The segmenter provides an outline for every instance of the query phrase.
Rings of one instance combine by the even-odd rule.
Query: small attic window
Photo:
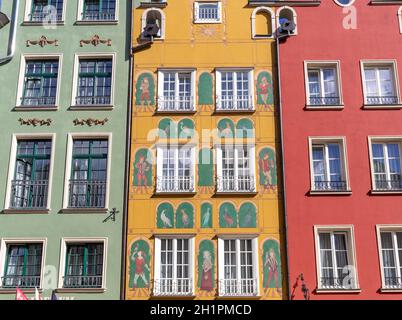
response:
[[[222,17],[221,2],[195,2],[194,5],[194,22],[197,23],[221,23],[222,19]]]

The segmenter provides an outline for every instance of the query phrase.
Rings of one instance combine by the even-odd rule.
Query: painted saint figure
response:
[[[273,277],[275,281],[275,287],[278,293],[281,294],[281,289],[279,288],[278,273],[278,262],[276,258],[275,253],[273,248],[271,248],[266,252],[264,262],[264,269],[268,268],[268,277],[265,277],[264,280],[263,287],[267,289],[267,288],[271,287],[269,286],[272,279]]]
[[[261,97],[264,104],[268,104],[269,88],[270,90],[271,85],[268,81],[266,76],[261,77],[261,81],[258,85],[259,92]]]
[[[142,81],[140,86],[141,92],[140,101],[145,105],[151,104],[150,103],[150,93],[149,88],[150,86],[148,78],[144,77]]]
[[[144,155],[140,155],[138,161],[135,166],[137,170],[137,180],[138,186],[146,186],[148,185],[147,176],[146,174],[150,169],[151,168],[149,164],[146,160]]]
[[[270,159],[269,160],[269,156],[268,152],[265,152],[259,161],[259,165],[260,169],[265,181],[260,182],[266,187],[273,188],[273,187],[272,178],[273,180],[272,174],[274,170],[275,166],[274,160]]]
[[[149,282],[146,277],[145,274],[145,269],[149,271],[150,273],[150,269],[146,261],[145,256],[145,252],[141,250],[138,250],[138,244],[134,249],[133,253],[131,257],[132,263],[134,264],[135,270],[134,268],[134,273],[133,288],[137,288],[137,283],[139,278],[141,278],[145,284],[146,287],[149,287]]]
[[[203,251],[202,274],[201,283],[200,289],[203,290],[208,291],[212,291],[213,289],[213,277],[212,273],[213,265],[211,253],[207,250]]]

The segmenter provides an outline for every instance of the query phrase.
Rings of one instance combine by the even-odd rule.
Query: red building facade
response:
[[[324,0],[317,6],[293,7],[296,30],[280,44],[280,66],[285,183],[290,291],[295,286],[292,299],[303,299],[300,277],[302,273],[311,299],[402,299],[402,195],[401,172],[402,146],[402,109],[401,86],[402,66],[402,32],[401,11],[402,1],[358,0]]]

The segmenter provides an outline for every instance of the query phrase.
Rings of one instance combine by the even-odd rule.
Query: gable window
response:
[[[254,296],[258,295],[258,268],[257,263],[258,259],[257,239],[218,239],[219,265],[219,296]]]
[[[395,62],[378,63],[374,62],[368,62],[362,61],[362,67],[364,86],[365,104],[369,106],[376,106],[399,105],[399,91],[397,87],[397,76]]]
[[[112,98],[113,58],[79,58],[78,67],[77,85],[75,101],[75,106],[87,106],[91,107],[98,106],[112,106]]]
[[[28,0],[27,2],[28,14],[25,20],[31,22],[35,22],[40,23],[48,20],[53,21],[59,22],[64,20],[63,14],[64,8],[64,0]]]
[[[254,192],[256,187],[255,184],[255,170],[254,166],[255,160],[255,148],[243,145],[233,147],[225,145],[217,148],[217,192]]]
[[[169,146],[167,147],[158,147],[157,152],[157,192],[193,192],[195,189],[194,181],[195,159],[195,148],[191,147],[175,146]]]
[[[41,288],[41,281],[43,258],[43,243],[19,243],[9,242],[4,243],[5,253],[5,260],[3,276],[1,280],[1,287],[5,289],[16,288]]]
[[[216,107],[217,111],[254,111],[254,101],[253,94],[254,96],[253,81],[253,73],[251,69],[245,70],[225,70],[221,69],[216,71],[217,91],[217,96]]]
[[[92,22],[115,21],[117,20],[116,16],[117,8],[117,0],[79,0],[80,15],[78,20]]]
[[[158,99],[158,111],[175,111],[179,112],[186,111],[195,111],[195,101],[194,97],[195,93],[195,71],[189,70],[178,71],[172,70],[162,70],[158,72],[158,90],[159,94]]]
[[[402,190],[401,171],[401,152],[400,141],[393,140],[389,141],[384,141],[373,139],[371,139],[372,171],[374,187],[374,190],[383,191],[398,191]]]
[[[338,63],[322,64],[308,62],[306,63],[307,85],[307,97],[308,95],[307,104],[309,106],[337,106],[341,105],[340,92],[339,69]]]
[[[194,264],[194,238],[161,238],[157,237],[155,241],[155,261],[155,266],[154,295],[159,296],[184,296],[193,294]]]
[[[317,253],[318,263],[318,272],[319,278],[318,289],[338,289],[342,290],[349,289],[357,289],[357,278],[354,254],[354,247],[351,227],[345,228],[339,228],[315,227],[318,255]]]
[[[339,139],[310,139],[312,186],[312,191],[349,191],[349,185],[346,167],[345,144],[343,138]]]
[[[389,229],[379,228],[380,246],[380,256],[382,272],[382,289],[402,289],[402,244],[402,230],[398,229]]]
[[[222,16],[221,9],[221,2],[195,2],[194,5],[194,22],[197,23],[219,23],[222,21],[221,14]]]
[[[69,189],[68,208],[105,208],[107,181],[108,152],[109,144],[107,139],[74,139],[73,144],[72,155],[71,176],[69,184]]]
[[[275,26],[275,15],[273,11],[269,8],[265,7],[258,7],[253,11],[252,16],[252,39],[265,38],[269,38],[273,37]]]

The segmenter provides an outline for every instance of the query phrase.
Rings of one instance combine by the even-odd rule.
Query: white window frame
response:
[[[343,109],[343,99],[342,88],[341,73],[340,62],[339,60],[331,61],[313,61],[309,60],[304,62],[305,83],[306,95],[306,109],[313,109]],[[325,104],[321,105],[315,105],[310,103],[309,73],[309,70],[314,69],[319,69],[321,86],[322,91],[324,87],[323,74],[322,70],[326,68],[331,68],[335,69],[336,75],[336,80],[337,90],[339,99],[339,103],[334,105],[330,104],[326,105]]]
[[[155,245],[154,270],[154,279],[160,280],[161,256],[161,240],[169,239],[173,239],[173,281],[178,279],[174,276],[177,272],[177,239],[189,239],[189,272],[190,286],[191,290],[190,291],[189,296],[195,295],[195,239],[194,235],[175,235],[171,234],[169,235],[159,235],[155,236],[155,240],[154,247]]]
[[[347,194],[351,193],[350,181],[349,177],[348,166],[347,152],[346,137],[337,137],[308,137],[309,148],[310,170],[310,193],[318,194],[322,193],[329,194],[327,193],[341,194],[345,193]],[[340,145],[341,160],[342,172],[341,171],[342,176],[345,180],[346,184],[346,190],[342,190],[342,191],[334,189],[335,190],[318,190],[314,188],[315,182],[314,177],[313,154],[313,145],[326,145],[332,143],[336,143]],[[326,165],[329,167],[328,161],[328,157],[325,156]]]
[[[158,37],[153,37],[153,40],[156,41],[160,40],[164,40],[166,35],[166,18],[164,13],[161,9],[154,7],[145,10],[142,15],[141,22],[141,38],[142,40],[146,39],[143,34],[143,31],[146,25],[147,17],[148,13],[151,11],[157,11],[160,13],[161,17],[161,24],[159,32],[160,32],[160,36]]]
[[[115,104],[115,93],[116,61],[116,55],[115,51],[110,53],[83,53],[75,54],[74,62],[73,77],[72,88],[71,105],[70,109],[83,110],[109,110],[114,108]],[[78,92],[78,87],[79,67],[81,59],[104,59],[107,58],[112,59],[112,69],[111,86],[111,90],[110,105],[96,105],[78,106],[76,103],[76,99]]]
[[[277,30],[279,30],[280,26],[279,20],[281,11],[286,9],[290,10],[293,14],[293,22],[295,23],[296,27],[293,33],[289,34],[289,36],[294,36],[298,34],[298,30],[297,15],[296,11],[291,7],[287,6],[284,6],[277,9],[276,14],[276,20]]]
[[[256,179],[255,156],[255,146],[235,144],[236,145],[228,145],[227,148],[234,148],[234,172],[235,170],[234,176],[235,184],[238,183],[238,175],[239,167],[238,162],[239,158],[238,149],[243,147],[247,147],[249,155],[249,165],[250,163],[249,172],[249,176],[253,179],[251,183],[252,190],[248,191],[242,191],[230,190],[228,191],[220,190],[218,185],[217,188],[217,192],[228,193],[234,192],[239,193],[256,192]],[[223,177],[223,158],[222,149],[225,149],[226,145],[222,144],[223,145],[216,145],[216,172],[218,177]]]
[[[28,110],[57,110],[59,105],[59,101],[61,84],[61,80],[63,59],[63,54],[59,54],[21,54],[20,66],[18,82],[17,93],[16,108],[21,111]],[[22,106],[21,101],[24,89],[25,81],[25,75],[27,60],[31,61],[36,60],[54,60],[58,60],[58,74],[57,81],[56,100],[55,105],[43,107],[31,106]]]
[[[275,28],[276,20],[274,11],[270,8],[261,6],[254,9],[251,18],[252,39],[261,39],[274,38],[275,32]],[[271,26],[272,34],[270,35],[257,35],[256,30],[256,17],[259,12],[265,12],[269,14],[271,18]]]
[[[380,263],[381,275],[381,292],[392,291],[397,291],[402,292],[402,286],[399,288],[387,288],[385,282],[384,267],[382,251],[381,234],[383,232],[392,232],[393,241],[393,248],[394,254],[395,264],[397,271],[397,277],[402,277],[402,272],[400,272],[400,267],[402,263],[399,259],[398,251],[397,246],[395,247],[396,243],[395,234],[397,232],[402,232],[402,225],[393,225],[378,224],[376,227],[377,240],[379,259]]]
[[[316,260],[317,282],[317,292],[329,292],[360,291],[357,261],[356,257],[354,229],[354,225],[314,225],[314,236],[315,242]],[[353,284],[353,288],[342,288],[326,289],[322,288],[321,283],[321,268],[320,249],[319,234],[321,233],[331,233],[331,243],[332,241],[332,235],[335,233],[342,233],[346,234],[348,262],[353,266],[355,271]],[[335,269],[336,261],[333,260],[333,265]],[[332,244],[331,246],[331,251],[334,252]]]
[[[6,213],[7,211],[16,212],[14,211],[23,212],[35,212],[40,213],[44,210],[26,209],[21,210],[19,209],[15,210],[10,208],[11,192],[12,181],[14,177],[15,168],[18,142],[18,140],[22,140],[29,139],[36,140],[47,139],[51,140],[51,146],[52,148],[50,158],[49,178],[48,183],[48,190],[47,203],[46,207],[45,212],[51,211],[51,198],[52,192],[53,172],[55,156],[56,134],[54,133],[47,133],[29,134],[25,133],[17,134],[12,135],[9,163],[8,171],[7,186],[4,206]]]
[[[194,23],[197,24],[217,24],[222,23],[222,2],[220,1],[198,1],[194,2]],[[218,15],[219,18],[217,20],[211,19],[200,19],[199,16],[199,6],[205,4],[207,4],[212,5],[216,4],[217,5]]]
[[[396,143],[399,145],[399,149],[401,170],[401,176],[402,174],[402,136],[368,136],[369,153],[370,159],[371,183],[372,181],[372,192],[379,193],[385,192],[386,193],[402,193],[402,190],[387,191],[383,191],[376,189],[374,169],[374,165],[373,152],[372,144],[381,144]],[[390,177],[388,158],[386,154],[384,154],[385,166],[386,171],[385,173],[387,176],[387,180],[390,180],[389,175]]]
[[[402,5],[398,10],[398,19],[400,31],[400,34],[402,34]]]
[[[41,266],[40,285],[39,290],[42,290],[43,286],[45,264],[46,258],[47,238],[9,238],[1,238],[0,247],[0,287],[4,286],[1,279],[4,275],[5,271],[5,267],[7,256],[7,246],[11,244],[11,245],[16,244],[14,245],[21,244],[30,244],[37,243],[42,244],[42,259]],[[28,292],[35,289],[22,289]],[[15,288],[11,290],[15,293]]]
[[[63,199],[63,211],[68,212],[107,212],[109,207],[110,186],[111,178],[112,151],[112,133],[68,133],[67,144],[66,160],[65,169],[64,186]],[[74,139],[107,139],[108,141],[107,171],[107,175],[105,197],[105,208],[68,208],[69,190],[69,182],[71,174],[72,166],[73,145]]]
[[[157,178],[159,177],[163,177],[163,149],[175,149],[175,177],[178,177],[179,164],[178,157],[179,149],[190,149],[191,160],[190,177],[189,176],[190,182],[190,186],[192,183],[193,189],[188,191],[176,191],[182,193],[195,192],[195,177],[196,155],[196,147],[191,144],[182,145],[174,144],[169,144],[165,145],[161,144],[162,145],[157,145],[157,150],[156,157],[157,161],[156,163],[157,167],[156,170],[157,174]],[[160,190],[157,185],[156,191],[159,193],[171,193],[177,192],[174,190],[168,191],[164,191]]]
[[[254,111],[255,109],[254,83],[254,68],[218,68],[215,70],[216,75],[215,79],[216,83],[216,111],[226,111],[230,112],[231,111],[235,112],[242,111]],[[242,72],[248,72],[248,91],[251,98],[251,107],[245,110],[237,108],[228,110],[220,108],[222,103],[220,99],[222,95],[222,72],[235,72],[233,73]],[[237,91],[237,81],[233,79],[233,89],[234,97],[238,96]],[[236,99],[234,99],[234,104],[236,104]]]
[[[259,267],[259,263],[258,256],[259,258],[258,241],[258,237],[251,235],[228,236],[219,236],[218,241],[218,281],[219,283],[225,279],[224,269],[225,265],[224,261],[224,240],[236,240],[236,257],[237,255],[236,267],[237,281],[241,280],[240,273],[241,266],[240,255],[240,240],[252,240],[253,260],[253,275],[255,276],[256,284],[255,282],[256,290],[256,294],[252,296],[258,296],[260,292],[259,284],[260,278]],[[221,290],[219,290],[219,296],[228,296],[221,294]],[[246,295],[238,294],[237,296],[250,296]]]
[[[107,262],[108,244],[108,237],[63,237],[61,240],[59,268],[58,286],[57,289],[58,292],[75,292],[90,291],[88,292],[98,291],[102,292],[106,291]],[[103,243],[103,259],[102,282],[102,288],[63,288],[63,279],[65,274],[67,247],[68,244],[89,244],[92,243]]]
[[[402,104],[401,100],[399,78],[398,73],[397,62],[394,58],[389,60],[361,60],[360,62],[362,85],[363,89],[364,101],[364,108],[387,108],[387,109],[391,108],[395,108],[400,109]],[[365,67],[374,68],[388,67],[391,69],[393,76],[394,93],[397,98],[397,103],[394,105],[389,105],[367,104],[367,93],[365,73]]]
[[[32,4],[33,0],[26,0],[25,5],[24,20],[24,24],[41,24],[50,25],[54,22],[44,21],[46,22],[34,22],[30,20],[30,16],[32,7]],[[62,16],[61,20],[56,20],[56,24],[58,25],[62,25],[65,23],[66,11],[66,4],[68,0],[63,0],[63,3]]]
[[[158,69],[158,111],[164,111],[163,109],[159,109],[159,101],[164,99],[163,93],[164,89],[164,85],[165,73],[175,73],[175,103],[176,107],[175,110],[169,112],[192,112],[196,111],[196,69]],[[191,106],[190,110],[178,110],[179,98],[179,73],[191,73],[191,97],[190,95],[191,102]]]
[[[81,24],[97,25],[106,24],[117,24],[119,19],[119,0],[114,0],[116,1],[115,12],[115,19],[113,20],[92,20],[88,21],[82,19],[82,16],[84,8],[84,1],[86,0],[78,0],[78,7],[76,19],[76,23]]]

